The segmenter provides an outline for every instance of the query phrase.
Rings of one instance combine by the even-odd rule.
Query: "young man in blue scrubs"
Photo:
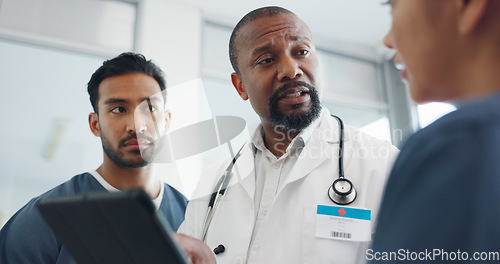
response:
[[[373,246],[365,256],[370,260],[387,263],[391,252],[401,253],[397,260],[420,260],[427,263],[498,263],[500,250],[500,71],[500,0],[448,0],[444,1],[428,0],[390,0],[393,20],[391,29],[385,39],[385,45],[397,52],[393,61],[402,67],[401,75],[408,83],[412,98],[418,103],[434,101],[446,101],[454,103],[458,108],[412,136],[402,149],[390,176],[379,215]]]
[[[166,133],[170,120],[170,112],[165,108],[166,96],[166,85],[163,73],[160,68],[140,54],[124,53],[106,62],[93,74],[88,84],[88,91],[94,112],[89,114],[89,123],[92,133],[101,139],[104,154],[102,164],[94,171],[83,173],[33,199],[16,213],[0,231],[0,264],[12,264],[75,263],[69,253],[42,218],[37,208],[39,202],[48,197],[72,195],[82,193],[113,191],[135,188],[140,188],[150,196],[160,213],[164,215],[173,229],[177,230],[184,218],[187,200],[181,193],[162,181],[152,173],[151,162],[161,147],[159,138]],[[212,253],[202,242],[183,235],[175,235],[195,264],[198,258],[204,254],[213,259]]]

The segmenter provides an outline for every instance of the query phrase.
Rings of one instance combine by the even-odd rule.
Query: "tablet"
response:
[[[172,230],[165,218],[156,212],[156,208],[147,194],[141,190],[130,190],[126,191],[94,193],[63,197],[51,197],[40,202],[38,207],[43,217],[52,229],[57,237],[68,250],[78,264],[108,264],[112,263],[129,264],[153,264],[160,263],[185,264],[189,263],[184,253],[171,234]]]

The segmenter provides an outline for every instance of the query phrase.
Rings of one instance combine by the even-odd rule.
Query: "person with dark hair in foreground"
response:
[[[366,253],[367,260],[384,264],[390,261],[417,260],[427,263],[499,263],[500,259],[500,88],[500,0],[448,0],[444,1],[428,0],[390,0],[393,20],[391,29],[385,39],[385,45],[396,51],[394,62],[402,69],[401,76],[408,84],[411,96],[417,103],[446,101],[457,105],[457,110],[446,115],[412,136],[403,147],[391,173],[380,210],[373,245]]]
[[[84,193],[114,191],[136,188],[142,189],[150,196],[158,211],[165,217],[172,228],[176,231],[183,220],[187,203],[187,199],[179,192],[153,175],[151,162],[161,147],[159,138],[166,133],[170,120],[170,112],[165,108],[166,98],[166,86],[163,72],[152,62],[140,54],[125,53],[105,62],[92,76],[88,84],[88,91],[91,103],[95,112],[89,114],[89,123],[92,133],[101,139],[104,154],[102,164],[95,171],[83,173],[33,199],[17,212],[0,231],[0,264],[50,264],[61,263],[68,264],[75,263],[67,250],[56,237],[54,233],[43,219],[37,208],[38,203],[47,197],[66,196]],[[180,234],[174,236],[195,263],[215,263],[214,255],[201,241]]]

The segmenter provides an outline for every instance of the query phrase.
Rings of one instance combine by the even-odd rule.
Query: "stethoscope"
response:
[[[332,115],[338,121],[340,134],[339,137],[339,176],[328,189],[328,196],[335,204],[344,205],[352,203],[356,198],[357,194],[352,182],[344,177],[343,163],[344,141],[344,125],[342,120],[338,116]],[[232,169],[240,155],[242,148],[237,153],[232,160],[218,181],[211,196],[208,206],[208,210],[203,223],[202,234],[201,240],[206,242],[206,237],[208,230],[221,198],[227,190],[228,186],[233,174]],[[219,245],[214,250],[214,254],[224,253],[225,249],[223,245]]]
[[[331,200],[335,203],[341,205],[346,205],[352,203],[355,199],[357,195],[356,191],[352,182],[344,177],[343,163],[344,139],[344,127],[343,122],[338,116],[332,115],[332,117],[336,118],[339,124],[340,129],[339,142],[339,160],[338,158],[339,166],[339,176],[331,185],[328,190],[328,195]]]

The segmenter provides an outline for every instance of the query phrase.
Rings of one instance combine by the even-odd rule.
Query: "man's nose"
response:
[[[135,111],[133,115],[131,115],[127,122],[127,131],[130,133],[134,133],[138,134],[143,133],[147,130],[147,124],[146,126],[147,121],[147,117],[146,117],[139,111]]]
[[[303,73],[298,62],[293,58],[290,56],[284,56],[279,62],[277,77],[279,81],[290,80],[300,77]]]

